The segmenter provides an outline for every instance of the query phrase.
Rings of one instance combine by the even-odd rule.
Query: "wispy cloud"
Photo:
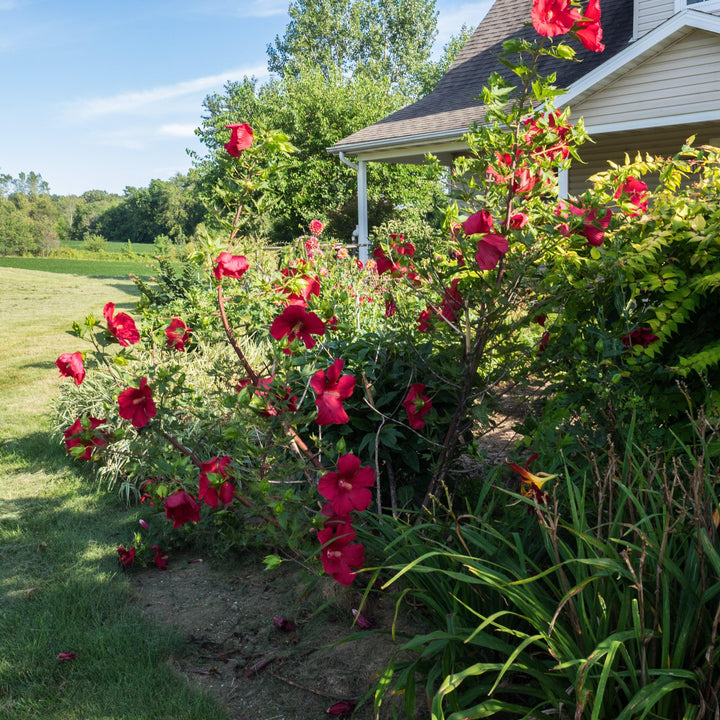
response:
[[[84,120],[114,115],[131,115],[147,112],[148,108],[171,100],[205,93],[217,89],[228,81],[238,81],[246,77],[255,77],[261,80],[269,77],[266,65],[258,66],[232,70],[213,75],[144,90],[116,94],[112,96],[80,99],[68,104],[67,109],[69,116],[76,120]]]
[[[195,136],[194,132],[197,125],[187,124],[166,124],[157,129],[157,135],[176,138],[191,138]]]

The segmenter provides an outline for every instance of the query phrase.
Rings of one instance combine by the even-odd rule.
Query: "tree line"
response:
[[[271,79],[262,85],[253,77],[226,84],[223,92],[207,96],[198,134],[208,152],[192,155],[192,170],[167,180],[152,180],[147,188],[126,187],[122,196],[94,189],[79,196],[55,196],[39,174],[0,175],[0,254],[46,254],[65,240],[151,243],[161,236],[179,244],[192,239],[200,222],[213,230],[213,209],[218,203],[218,179],[222,171],[221,155],[229,132],[224,126],[243,121],[260,130],[281,130],[297,149],[272,182],[270,211],[259,216],[244,230],[251,236],[275,243],[287,243],[304,230],[312,218],[323,220],[332,236],[350,238],[357,222],[355,172],[325,151],[336,142],[430,92],[468,38],[471,30],[464,26],[445,47],[439,60],[430,59],[437,32],[436,0],[295,0],[288,8],[290,19],[284,34],[266,47]],[[427,210],[443,190],[437,181],[428,181],[423,166],[370,164],[368,179],[370,227],[390,221],[427,220]]]
[[[154,180],[145,188],[126,187],[122,195],[92,189],[79,196],[51,195],[49,187],[39,174],[32,172],[15,177],[0,174],[0,255],[47,255],[63,241],[84,241],[91,247],[97,247],[106,241],[114,242],[151,243],[162,235],[178,245],[192,239],[197,227],[205,219],[206,212],[200,197],[196,179],[191,175],[177,175],[168,181]]]

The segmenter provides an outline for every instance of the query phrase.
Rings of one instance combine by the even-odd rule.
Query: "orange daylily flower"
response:
[[[509,462],[506,458],[506,463],[520,476],[522,485],[520,491],[523,496],[536,501],[536,502],[545,504],[549,498],[546,492],[542,489],[544,484],[548,481],[557,477],[557,474],[549,474],[544,472],[532,473],[527,469],[527,465],[538,456],[534,454],[527,460],[525,468],[520,466],[515,463]]]

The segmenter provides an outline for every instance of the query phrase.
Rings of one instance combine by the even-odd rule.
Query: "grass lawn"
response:
[[[11,268],[81,276],[76,279],[76,284],[86,277],[99,278],[127,278],[131,273],[141,277],[149,277],[154,271],[154,265],[151,259],[146,260],[126,260],[108,259],[98,254],[97,259],[53,258],[31,257],[0,257],[0,268]]]
[[[53,362],[60,353],[84,349],[82,342],[65,333],[71,322],[91,312],[100,318],[104,304],[112,300],[120,310],[133,312],[135,287],[125,279],[89,279],[53,273],[0,267],[0,375],[2,379],[0,409],[0,720],[220,720],[226,716],[211,700],[193,691],[170,672],[167,661],[172,654],[182,652],[182,640],[142,620],[132,599],[130,584],[118,567],[116,548],[130,537],[137,520],[112,496],[96,491],[83,464],[68,460],[58,439],[50,435],[49,406],[61,381]],[[76,652],[76,660],[61,661],[56,658],[62,652]]]

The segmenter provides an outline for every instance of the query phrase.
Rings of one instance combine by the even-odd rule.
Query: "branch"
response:
[[[218,287],[218,301],[221,318],[226,335],[230,344],[239,358],[253,385],[258,386],[259,377],[250,365],[235,338],[229,325],[225,311],[222,290],[222,283]]]

